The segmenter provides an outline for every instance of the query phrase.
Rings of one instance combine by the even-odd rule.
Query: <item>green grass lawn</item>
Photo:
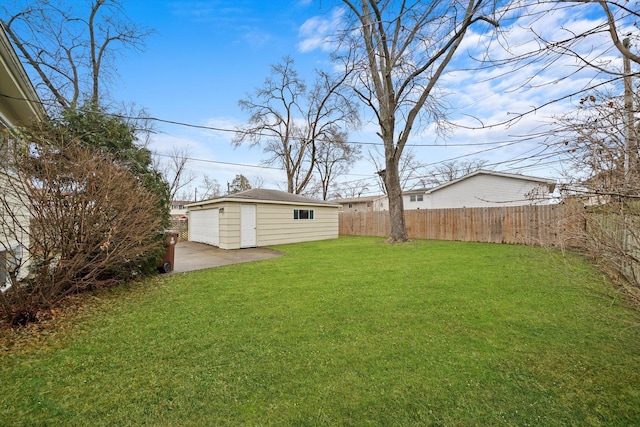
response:
[[[143,284],[104,292],[78,315],[41,332],[37,345],[6,345],[0,356],[0,425],[369,425],[392,426],[435,425],[547,426],[562,425],[640,425],[640,311],[580,257],[555,250],[517,246],[429,241],[387,246],[382,239],[349,237],[336,240],[276,247],[287,254],[281,258],[154,279]]]

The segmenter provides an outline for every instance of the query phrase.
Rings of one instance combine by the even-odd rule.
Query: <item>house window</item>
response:
[[[419,201],[419,202],[423,201],[423,195],[410,195],[410,202],[414,202]]]
[[[348,206],[349,209],[352,209],[353,207],[353,203],[349,203]]]
[[[313,220],[314,218],[314,212],[313,210],[301,209],[294,209],[294,220]]]

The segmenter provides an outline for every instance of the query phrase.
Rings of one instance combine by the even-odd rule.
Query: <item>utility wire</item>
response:
[[[456,147],[489,146],[491,147],[484,149],[435,162],[419,165],[410,169],[410,172],[427,167],[453,161],[525,142],[532,138],[525,138],[517,140],[506,140],[491,142],[439,144],[405,144],[409,147],[437,147],[441,148]],[[138,117],[121,114],[102,112],[108,116],[115,117],[126,120],[148,120],[168,124],[190,128],[237,134],[241,133],[264,136],[271,136],[255,132],[250,132],[239,129],[231,129],[213,126],[201,125],[174,120],[164,119],[156,117]],[[188,157],[187,160],[217,164],[254,168],[277,170],[282,170],[280,168],[258,165],[239,163],[218,161],[200,158]],[[377,181],[378,177],[374,175],[367,175],[345,174],[352,176],[363,176],[363,178],[349,181],[344,181],[338,184],[345,184],[363,181]],[[0,93],[0,97],[40,104],[44,107],[55,105]],[[382,142],[377,143],[361,141],[344,141],[348,144],[382,146]],[[525,158],[517,158],[488,165],[495,166],[512,162],[529,160],[534,157],[527,157]],[[420,180],[429,176],[423,175],[424,176],[412,177],[406,181]],[[163,157],[172,157],[166,154],[154,153],[155,155]],[[524,166],[519,169],[526,168]]]
[[[189,157],[185,157],[186,160],[216,164],[221,164],[226,165],[248,167],[252,168],[269,169],[281,171],[282,169],[280,168],[258,165],[239,163],[227,162],[205,159]],[[155,156],[171,158],[173,156],[168,154],[153,153]]]
[[[273,135],[256,132],[248,131],[240,129],[232,129],[206,125],[201,125],[185,122],[149,116],[147,117],[133,116],[115,113],[102,112],[104,115],[127,120],[146,120],[189,128],[208,130],[218,132],[237,134],[242,134],[268,137]],[[439,148],[453,147],[486,146],[503,144],[507,141],[496,141],[492,142],[447,143],[437,144],[423,144],[415,143],[405,145],[409,147],[441,147]],[[12,96],[6,94],[0,93],[0,97],[38,104],[44,107],[51,106],[57,106],[56,104],[48,103],[41,101],[36,101],[25,98]],[[382,142],[358,141],[344,141],[345,144],[356,145],[384,146]]]

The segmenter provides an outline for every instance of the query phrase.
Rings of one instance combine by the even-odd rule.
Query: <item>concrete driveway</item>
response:
[[[251,248],[231,250],[225,250],[212,246],[200,243],[180,241],[175,246],[175,259],[173,273],[178,273],[210,268],[233,264],[262,260],[277,257],[284,255],[283,253],[273,250],[264,248]]]

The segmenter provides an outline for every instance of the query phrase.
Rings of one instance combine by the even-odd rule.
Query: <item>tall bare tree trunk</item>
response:
[[[388,242],[403,242],[408,240],[408,235],[406,229],[406,221],[405,223],[402,189],[400,183],[400,175],[397,161],[391,160],[386,162],[387,166],[385,173],[385,185],[389,201],[389,206],[390,224],[391,228]]]
[[[404,149],[415,125],[420,126],[427,122],[438,124],[444,113],[437,103],[431,101],[437,97],[434,89],[462,42],[469,27],[479,21],[498,27],[494,17],[497,3],[484,0],[443,1],[409,0],[343,0],[351,15],[352,28],[345,32],[344,46],[348,46],[348,54],[337,54],[344,62],[353,64],[355,79],[350,83],[360,99],[371,111],[380,127],[379,135],[383,143],[385,151],[385,161],[384,182],[388,197],[391,229],[388,242],[402,242],[408,240],[405,221],[399,167]]]

